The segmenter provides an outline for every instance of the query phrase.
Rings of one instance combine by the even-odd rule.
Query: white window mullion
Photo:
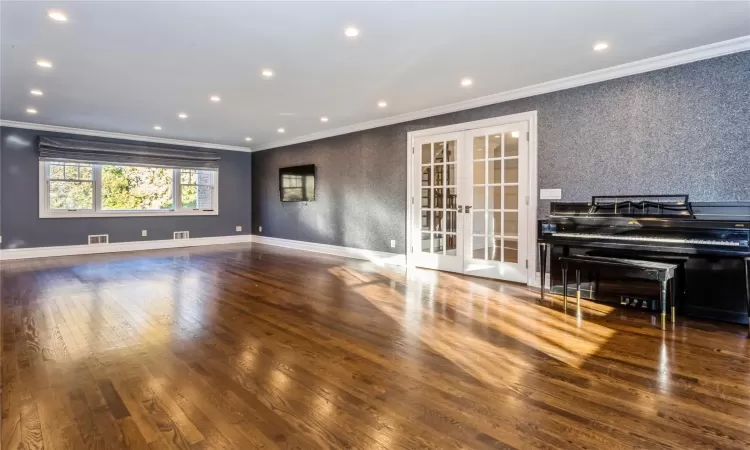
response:
[[[100,163],[93,166],[93,170],[92,174],[93,178],[94,202],[94,212],[102,212],[102,198],[101,167]]]
[[[173,193],[174,197],[173,202],[173,207],[176,212],[182,209],[181,200],[181,169],[175,167],[173,174]]]

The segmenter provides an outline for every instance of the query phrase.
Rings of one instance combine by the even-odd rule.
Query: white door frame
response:
[[[538,286],[539,282],[537,275],[537,220],[538,188],[537,131],[537,110],[487,119],[450,125],[446,126],[407,132],[407,138],[406,153],[408,178],[407,182],[406,253],[406,268],[415,268],[412,256],[412,239],[414,198],[415,194],[413,186],[413,144],[415,138],[437,134],[463,131],[525,121],[529,123],[528,163],[529,169],[529,195],[527,221],[528,236],[527,251],[529,266],[527,273],[527,285]]]

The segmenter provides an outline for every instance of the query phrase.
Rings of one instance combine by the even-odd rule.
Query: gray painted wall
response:
[[[174,231],[189,231],[191,238],[249,234],[251,223],[251,154],[242,152],[218,151],[221,158],[219,170],[219,216],[192,216],[112,218],[76,218],[40,219],[38,205],[39,192],[37,143],[39,135],[78,138],[114,142],[133,142],[2,127],[0,131],[0,232],[3,249],[85,244],[89,234],[109,234],[111,242],[171,239]],[[148,230],[148,237],[142,237],[140,232],[144,229]],[[242,232],[234,231],[237,225],[244,227]]]
[[[593,195],[642,194],[688,194],[696,201],[750,201],[750,51],[576,88],[331,138],[253,153],[253,234],[381,251],[404,253],[406,225],[406,161],[405,146],[406,132],[534,110],[538,111],[539,188],[561,188],[563,201],[586,201]],[[298,164],[315,164],[318,170],[316,201],[305,204],[281,204],[278,192],[278,168]],[[549,212],[549,201],[539,201],[539,218]],[[389,239],[397,239],[397,249],[389,248]]]

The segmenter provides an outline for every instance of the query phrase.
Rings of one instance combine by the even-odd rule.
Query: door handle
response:
[[[462,213],[462,206],[460,205],[458,205],[458,213]]]
[[[469,205],[468,204],[465,208],[465,212],[468,213],[469,213],[471,208],[473,207]]]

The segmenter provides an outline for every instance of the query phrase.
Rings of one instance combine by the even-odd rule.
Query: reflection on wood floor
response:
[[[536,293],[519,286],[437,272],[379,267],[371,263],[254,244],[251,250],[241,245],[2,263],[2,449],[54,449],[123,448],[146,449],[360,448],[365,449],[538,448],[748,448],[750,441],[750,354],[745,326],[680,320],[665,333],[658,329],[651,314],[584,303],[579,316],[573,307],[563,314],[559,299],[541,304]]]

